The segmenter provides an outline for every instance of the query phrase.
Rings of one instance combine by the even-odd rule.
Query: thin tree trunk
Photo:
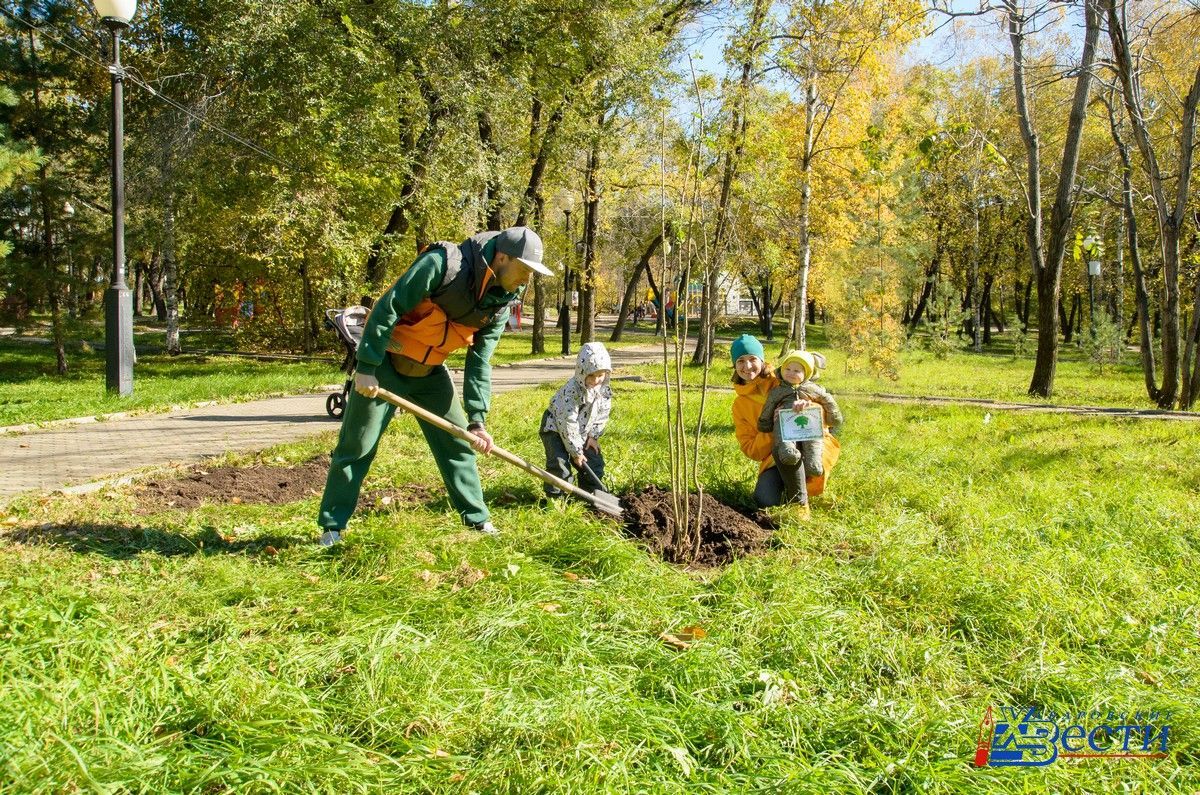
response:
[[[148,267],[146,283],[150,294],[150,302],[158,320],[162,322],[166,320],[165,300],[163,296],[163,270],[161,260],[161,252],[155,251],[151,256]]]
[[[503,227],[501,213],[503,202],[500,195],[502,187],[498,174],[497,164],[499,149],[494,139],[490,116],[488,110],[481,110],[477,116],[478,132],[482,151],[486,161],[485,167],[486,179],[484,196],[482,206],[482,226],[489,231],[500,231]]]
[[[414,137],[409,133],[404,135],[414,156],[400,188],[400,195],[393,207],[383,234],[371,245],[364,268],[365,278],[369,288],[376,293],[382,290],[385,273],[381,259],[385,246],[395,238],[406,235],[412,223],[417,196],[425,189],[425,180],[434,149],[441,136],[441,124],[449,113],[440,96],[433,88],[427,76],[422,74],[418,79],[418,84],[427,112],[427,117],[419,135]],[[423,219],[418,216],[415,234],[415,248],[418,253],[429,243]],[[408,119],[410,115],[405,106],[400,114],[402,119]],[[406,62],[400,67],[407,71],[412,66]]]
[[[1027,238],[1038,286],[1038,344],[1034,370],[1029,389],[1030,394],[1048,398],[1052,393],[1057,362],[1058,342],[1057,313],[1063,260],[1075,205],[1074,186],[1100,25],[1096,4],[1097,0],[1085,0],[1085,38],[1066,133],[1055,201],[1051,213],[1048,238],[1043,241],[1040,176],[1040,144],[1033,128],[1025,80],[1024,43],[1024,18],[1015,0],[1005,0],[1013,55],[1014,88],[1019,122],[1027,156]]]
[[[132,292],[132,313],[134,317],[138,317],[142,315],[142,304],[143,282],[145,267],[139,259],[134,266],[134,282]]]
[[[991,304],[991,291],[994,278],[993,274],[986,274],[984,278],[984,284],[978,310],[982,327],[982,333],[977,332],[975,336],[983,343],[990,344],[991,340],[992,311]]]
[[[1135,316],[1139,331],[1139,350],[1147,396],[1157,404],[1162,396],[1158,385],[1149,307],[1149,296],[1145,271],[1141,263],[1139,234],[1136,217],[1132,183],[1132,164],[1128,145],[1122,136],[1114,108],[1106,101],[1110,126],[1110,133],[1122,165],[1122,216],[1125,225],[1134,280],[1135,296]]]
[[[1200,102],[1200,65],[1196,70],[1192,85],[1184,101],[1179,142],[1178,176],[1174,198],[1169,196],[1154,146],[1143,113],[1141,88],[1131,50],[1125,21],[1114,0],[1105,0],[1110,41],[1126,111],[1149,181],[1158,221],[1163,265],[1165,299],[1163,309],[1163,383],[1158,402],[1160,408],[1172,408],[1180,389],[1180,373],[1187,374],[1195,347],[1189,335],[1182,361],[1180,357],[1180,243],[1189,200],[1197,107]],[[1193,396],[1189,393],[1179,396],[1190,406]]]
[[[166,349],[168,354],[177,355],[181,353],[179,326],[179,308],[177,283],[178,271],[175,256],[175,246],[174,225],[175,221],[174,194],[172,188],[168,185],[164,203],[163,231],[163,251],[164,297],[166,312]]]
[[[936,282],[945,246],[945,241],[943,235],[944,219],[939,217],[935,238],[935,248],[933,257],[925,272],[925,278],[917,305],[910,319],[909,327],[910,333],[916,330],[925,312]]]
[[[47,167],[44,159],[38,166],[38,194],[41,216],[41,239],[40,244],[45,281],[51,311],[52,329],[52,338],[56,356],[56,373],[61,376],[67,373],[67,363],[65,351],[65,333],[60,302],[60,280],[54,253],[52,213]],[[34,29],[31,25],[28,31],[29,54],[32,71],[32,88],[34,103],[34,120],[36,139],[42,140],[42,108],[40,98],[40,85]]]
[[[310,354],[314,351],[318,336],[318,331],[315,314],[314,298],[310,273],[310,247],[306,245],[305,249],[300,261],[299,272],[302,284],[303,340],[303,349],[306,354]]]
[[[600,166],[600,138],[598,134],[593,140],[587,159],[586,177],[587,193],[585,204],[584,231],[584,260],[581,272],[580,306],[579,310],[580,320],[579,332],[583,343],[594,341],[594,303],[596,272],[596,237],[600,199],[598,191],[598,173]],[[604,126],[603,113],[598,121],[600,128]]]
[[[665,299],[663,294],[654,280],[653,268],[647,267],[646,274],[648,283],[654,297],[657,302],[655,336],[663,336],[665,333]]]
[[[800,276],[786,347],[794,340],[800,350],[806,349],[806,327],[803,309],[808,304],[808,282],[811,260],[810,222],[811,218],[811,178],[815,131],[817,94],[815,70],[810,70],[805,91],[805,126],[804,149],[801,161],[801,196],[799,226]]]
[[[609,341],[616,342],[620,341],[624,327],[636,298],[642,275],[648,268],[650,260],[661,245],[663,238],[661,230],[646,248],[634,269],[625,289],[616,324]],[[667,229],[670,235],[670,225],[668,224]]]

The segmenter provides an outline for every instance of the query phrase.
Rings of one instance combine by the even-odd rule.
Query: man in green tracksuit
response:
[[[509,303],[520,296],[531,273],[553,274],[542,262],[543,246],[537,234],[524,226],[478,234],[460,244],[440,242],[429,246],[371,310],[358,348],[355,387],[344,412],[341,431],[333,455],[318,518],[323,546],[337,544],[357,503],[360,488],[375,455],[380,438],[394,414],[396,407],[375,397],[382,387],[468,430],[476,437],[470,444],[423,421],[418,421],[445,483],[451,503],[467,525],[483,533],[495,534],[481,488],[474,452],[487,453],[495,446],[484,425],[490,402],[491,356],[507,322]],[[452,351],[467,347],[462,405],[443,361]]]

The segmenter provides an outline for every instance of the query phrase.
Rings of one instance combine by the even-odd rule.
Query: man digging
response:
[[[418,421],[443,478],[451,503],[467,526],[485,534],[495,534],[483,496],[474,452],[487,453],[495,446],[485,427],[491,392],[490,358],[507,323],[509,303],[520,297],[531,273],[553,274],[542,262],[543,246],[538,234],[526,227],[513,227],[500,232],[481,232],[458,245],[441,242],[431,245],[375,304],[367,320],[357,354],[354,392],[349,396],[319,512],[322,546],[337,544],[356,505],[362,483],[375,456],[379,440],[395,412],[394,406],[376,397],[381,388],[405,398],[457,426],[466,428],[476,438],[470,444],[424,421]],[[445,360],[452,351],[467,347],[462,404],[458,400]]]

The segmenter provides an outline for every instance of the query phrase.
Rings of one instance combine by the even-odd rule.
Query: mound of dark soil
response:
[[[694,536],[699,526],[699,551],[690,544],[679,544],[676,539],[671,494],[656,487],[651,487],[643,491],[621,496],[626,531],[632,536],[647,542],[651,550],[668,562],[704,566],[720,566],[740,557],[761,553],[767,548],[771,535],[771,529],[705,493],[702,499],[693,493],[689,500],[689,529]]]
[[[142,510],[189,509],[205,504],[247,503],[277,505],[299,501],[322,492],[329,468],[328,456],[320,456],[294,466],[272,466],[261,464],[246,467],[226,466],[210,467],[202,466],[192,467],[180,476],[156,478],[141,483],[135,495]]]

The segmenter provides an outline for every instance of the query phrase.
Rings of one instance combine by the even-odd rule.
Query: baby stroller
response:
[[[345,349],[345,356],[340,368],[347,376],[342,391],[328,396],[326,402],[326,411],[331,417],[340,419],[344,413],[356,368],[356,350],[362,337],[366,320],[370,310],[361,304],[341,309],[326,309],[324,326],[337,334]]]

